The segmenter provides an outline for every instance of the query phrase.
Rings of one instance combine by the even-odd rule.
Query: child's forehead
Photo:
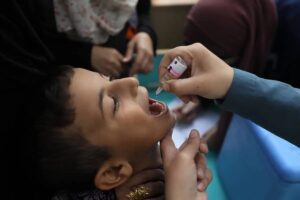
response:
[[[76,68],[74,71],[73,77],[72,77],[70,86],[71,90],[75,91],[81,89],[91,90],[92,89],[98,87],[103,87],[105,83],[109,82],[109,77],[98,73],[83,69],[79,68]]]

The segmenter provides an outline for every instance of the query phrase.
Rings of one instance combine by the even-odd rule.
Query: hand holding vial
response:
[[[160,64],[159,69],[159,76],[161,81],[161,87],[166,91],[174,93],[181,98],[184,102],[193,101],[197,96],[201,96],[206,98],[213,99],[223,98],[227,93],[231,85],[233,78],[233,69],[223,61],[199,43],[191,44],[193,45],[178,47],[170,50],[165,54]],[[187,68],[184,74],[178,79],[163,80],[170,64],[173,59],[179,57],[183,59],[186,64]]]
[[[176,79],[180,77],[184,72],[187,68],[187,66],[183,59],[179,56],[176,56],[171,63],[167,68],[167,70],[162,77],[160,82],[163,83],[167,81],[172,79]],[[157,95],[161,92],[163,88],[159,86],[156,91],[156,95]]]

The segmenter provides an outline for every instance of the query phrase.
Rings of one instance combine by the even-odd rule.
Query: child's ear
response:
[[[120,159],[111,159],[107,161],[98,169],[98,170],[94,180],[96,188],[100,189],[101,190],[109,190],[115,188],[123,183],[132,175],[133,171],[132,167],[128,161]]]

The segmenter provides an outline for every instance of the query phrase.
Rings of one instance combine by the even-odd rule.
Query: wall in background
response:
[[[157,33],[159,42],[158,47],[160,49],[166,49],[175,47],[184,44],[183,32],[186,16],[190,9],[198,0],[152,0],[152,11],[151,18],[155,29]]]

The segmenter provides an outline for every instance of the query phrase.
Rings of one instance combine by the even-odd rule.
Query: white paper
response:
[[[190,131],[193,129],[197,129],[199,132],[201,136],[216,125],[219,119],[219,114],[220,113],[208,110],[206,111],[200,112],[192,122],[188,123],[177,123],[174,128],[172,137],[177,148],[184,142],[189,135]],[[169,103],[168,105],[170,109],[182,104],[181,100],[176,98],[176,99]]]

